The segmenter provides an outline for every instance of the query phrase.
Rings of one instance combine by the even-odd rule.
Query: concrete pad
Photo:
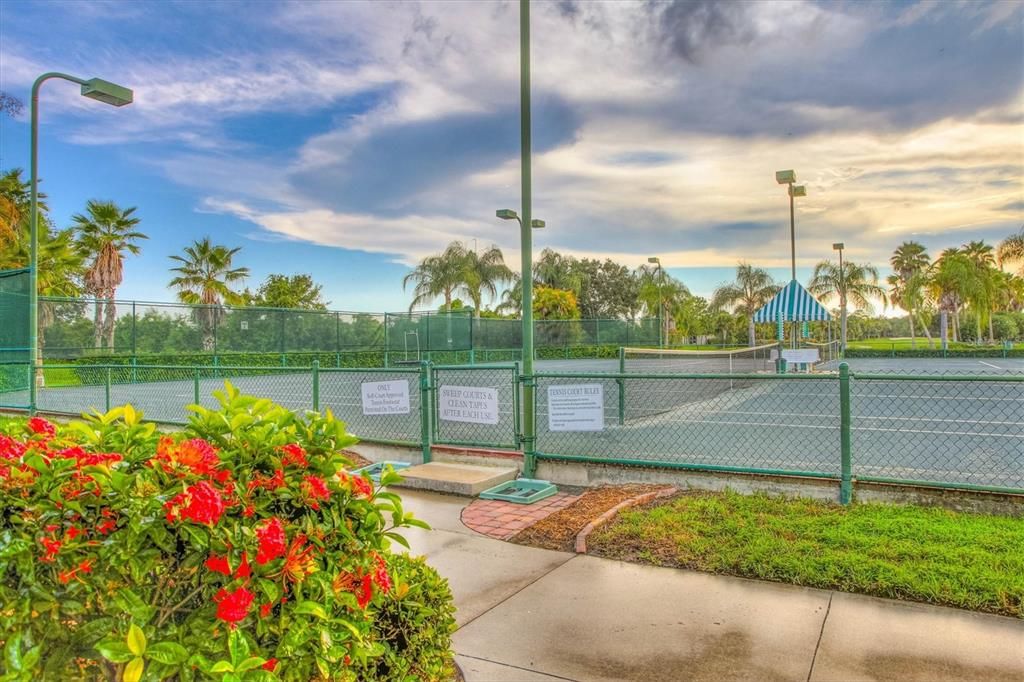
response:
[[[567,679],[562,677],[556,677],[495,663],[489,661],[457,655],[456,659],[463,671],[467,682],[554,682]]]
[[[820,681],[893,680],[921,682],[979,680],[995,682],[1024,680],[1024,621],[920,604],[905,603],[835,592],[815,662],[811,680]]]
[[[759,680],[806,680],[829,600],[829,592],[625,563],[580,555],[455,633],[454,648],[465,655],[572,679],[594,681]]]
[[[404,480],[397,487],[415,488],[469,496],[475,496],[487,489],[516,478],[518,471],[516,467],[496,467],[440,462],[430,462],[405,469],[400,472]]]
[[[433,529],[457,532],[478,536],[475,532],[465,526],[461,520],[462,510],[471,503],[474,499],[462,496],[450,495],[412,489],[395,490],[400,496],[405,510],[413,512],[416,518],[426,521]]]
[[[435,530],[408,529],[401,532],[411,544],[410,554],[426,556],[429,564],[448,580],[453,592],[457,609],[456,619],[460,627],[498,604],[547,573],[573,558],[573,554],[532,548],[511,544],[477,535]],[[402,551],[396,545],[394,551]],[[480,658],[489,658],[486,653]]]

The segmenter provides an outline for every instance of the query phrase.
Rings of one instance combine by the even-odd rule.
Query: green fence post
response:
[[[318,359],[314,359],[312,363],[312,410],[319,413],[320,407],[320,395],[319,374],[320,364]]]
[[[846,505],[850,503],[852,498],[851,433],[850,373],[848,364],[844,362],[839,365],[840,412],[841,475],[840,490],[840,503]]]
[[[136,305],[136,301],[132,300],[132,305],[131,339],[131,353],[133,360],[137,353],[137,324]]]
[[[194,404],[199,405],[200,403],[200,368],[196,367],[194,372],[193,383],[194,400]]]
[[[131,358],[131,384],[137,383],[137,360],[133,353],[133,355]]]
[[[431,394],[430,371],[430,362],[421,361],[420,372],[420,389],[421,395],[420,399],[421,433],[422,459],[424,464],[431,462],[431,417],[433,410],[433,403]]]
[[[108,365],[106,369],[105,382],[105,412],[109,412],[111,408],[111,369]]]
[[[619,424],[624,426],[625,410],[625,397],[624,393],[625,381],[621,376],[617,381],[618,385],[618,406]],[[625,349],[621,346],[618,350],[618,361],[619,365],[618,370],[620,374],[625,374]]]

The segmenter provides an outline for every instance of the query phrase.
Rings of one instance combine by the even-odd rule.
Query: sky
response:
[[[996,242],[1024,225],[1024,6],[1022,2],[810,2],[581,2],[566,0],[531,5],[534,215],[548,222],[533,244],[582,257],[609,257],[635,268],[653,255],[700,296],[729,280],[738,261],[750,262],[787,281],[790,261],[788,199],[773,172],[793,168],[808,192],[796,205],[798,278],[803,279],[842,240],[846,258],[884,266],[900,241],[915,239],[936,252],[977,238]],[[494,219],[495,208],[520,208],[518,2],[59,2],[6,0],[0,4],[0,89],[28,103],[32,80],[52,69],[117,82],[135,90],[134,104],[116,109],[79,96],[75,85],[49,80],[41,97],[40,176],[57,224],[66,227],[91,197],[135,207],[149,238],[140,256],[128,259],[119,298],[171,300],[168,257],[202,236],[241,250],[237,263],[250,267],[252,289],[269,273],[311,273],[335,310],[404,310],[410,299],[400,280],[418,260],[456,239],[480,246],[497,244],[517,271],[519,254],[516,224]],[[29,166],[28,109],[19,119],[0,118],[0,169]]]

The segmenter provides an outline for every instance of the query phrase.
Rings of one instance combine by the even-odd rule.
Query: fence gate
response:
[[[437,366],[432,369],[434,442],[440,444],[509,449],[517,449],[520,429],[520,408],[518,384],[518,367],[514,364],[481,366]]]

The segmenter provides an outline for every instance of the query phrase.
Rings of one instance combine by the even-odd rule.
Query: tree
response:
[[[1019,274],[1024,277],[1024,227],[1017,233],[1006,237],[999,245],[996,251],[996,257],[1001,270],[1005,264],[1015,262],[1020,264]]]
[[[859,264],[852,261],[844,261],[841,272],[838,265],[829,261],[821,261],[815,266],[808,289],[813,295],[826,298],[835,297],[839,299],[841,310],[851,301],[857,311],[872,312],[871,298],[881,299],[883,306],[887,305],[886,291],[879,283],[878,269],[869,264]],[[846,348],[846,330],[841,330],[841,347]]]
[[[109,348],[113,347],[116,310],[114,299],[117,288],[123,280],[123,262],[126,253],[138,256],[141,250],[136,241],[148,238],[145,234],[134,229],[141,220],[134,216],[135,206],[123,209],[111,201],[88,200],[85,214],[75,214],[72,218],[78,237],[78,245],[91,261],[85,275],[86,289],[96,297],[95,324],[95,347],[100,348],[104,343]],[[101,302],[105,298],[105,313]]]
[[[572,291],[540,286],[535,289],[533,300],[533,310],[535,318],[539,320],[575,320],[580,319],[580,313],[575,295]]]
[[[890,286],[889,296],[890,302],[894,305],[902,308],[908,312],[909,334],[911,338],[911,347],[916,349],[916,326],[920,325],[928,340],[929,348],[933,347],[933,341],[929,327],[931,319],[928,306],[930,300],[928,287],[929,275],[927,270],[912,273],[905,281],[899,274],[890,275],[887,279]]]
[[[425,258],[409,273],[403,278],[403,291],[410,282],[415,282],[413,299],[409,307],[410,311],[439,297],[443,297],[446,311],[450,307],[454,293],[464,282],[467,249],[461,242],[456,241],[449,244],[443,253]]]
[[[247,290],[244,294],[247,305],[280,308],[312,310],[326,310],[328,303],[322,300],[322,285],[316,284],[310,274],[301,274],[290,276],[282,274],[269,274],[254,295]]]
[[[937,301],[940,310],[952,316],[952,339],[955,343],[960,338],[959,319],[960,311],[964,303],[975,297],[979,286],[975,264],[966,254],[955,248],[951,248],[943,251],[931,269],[929,284],[930,295]],[[948,339],[943,338],[944,343]]]
[[[0,91],[0,112],[14,118],[20,115],[24,108],[23,103],[17,98],[5,92]]]
[[[3,172],[0,176],[0,253],[4,250],[6,244],[10,244],[18,238],[17,232],[20,224],[27,231],[30,208],[30,183],[22,178],[23,169],[15,168]],[[48,209],[45,193],[38,193],[37,198],[37,209],[40,215],[44,217]]]
[[[603,262],[595,259],[581,259],[572,264],[571,273],[580,285],[577,295],[581,316],[586,319],[608,318],[615,319],[628,317],[635,307],[639,294],[639,281],[627,267],[608,259]]]
[[[238,305],[244,302],[244,296],[232,289],[231,284],[244,280],[250,274],[247,267],[234,267],[233,260],[241,247],[230,249],[221,245],[213,245],[208,237],[197,241],[184,249],[185,256],[176,255],[169,257],[180,265],[170,269],[177,274],[170,282],[170,286],[178,290],[177,298],[183,303],[200,306],[194,311],[203,333],[203,346],[207,352],[215,349],[215,331],[222,303]]]
[[[753,347],[756,343],[754,316],[781,288],[765,270],[740,262],[737,267],[736,278],[733,283],[720,286],[714,291],[709,306],[715,310],[727,309],[742,314],[748,321],[748,344]]]
[[[910,280],[914,277],[927,270],[930,265],[930,259],[924,246],[917,242],[909,241],[901,244],[894,252],[890,259],[890,263],[896,273],[889,277],[890,293],[893,304],[902,307],[907,311],[910,328],[911,348],[916,348],[915,322],[917,315],[914,307],[921,299],[921,282],[917,281],[915,289],[910,296],[906,294]],[[929,335],[929,345],[931,345],[931,340]]]
[[[497,296],[497,286],[513,279],[513,272],[506,266],[501,250],[496,246],[491,246],[480,255],[474,250],[465,250],[464,257],[462,280],[458,287],[470,300],[473,306],[475,316],[479,318],[484,292],[493,299]]]
[[[536,285],[554,289],[561,289],[571,291],[578,297],[582,284],[579,275],[575,269],[576,259],[570,256],[566,256],[545,247],[533,266],[533,277]]]

